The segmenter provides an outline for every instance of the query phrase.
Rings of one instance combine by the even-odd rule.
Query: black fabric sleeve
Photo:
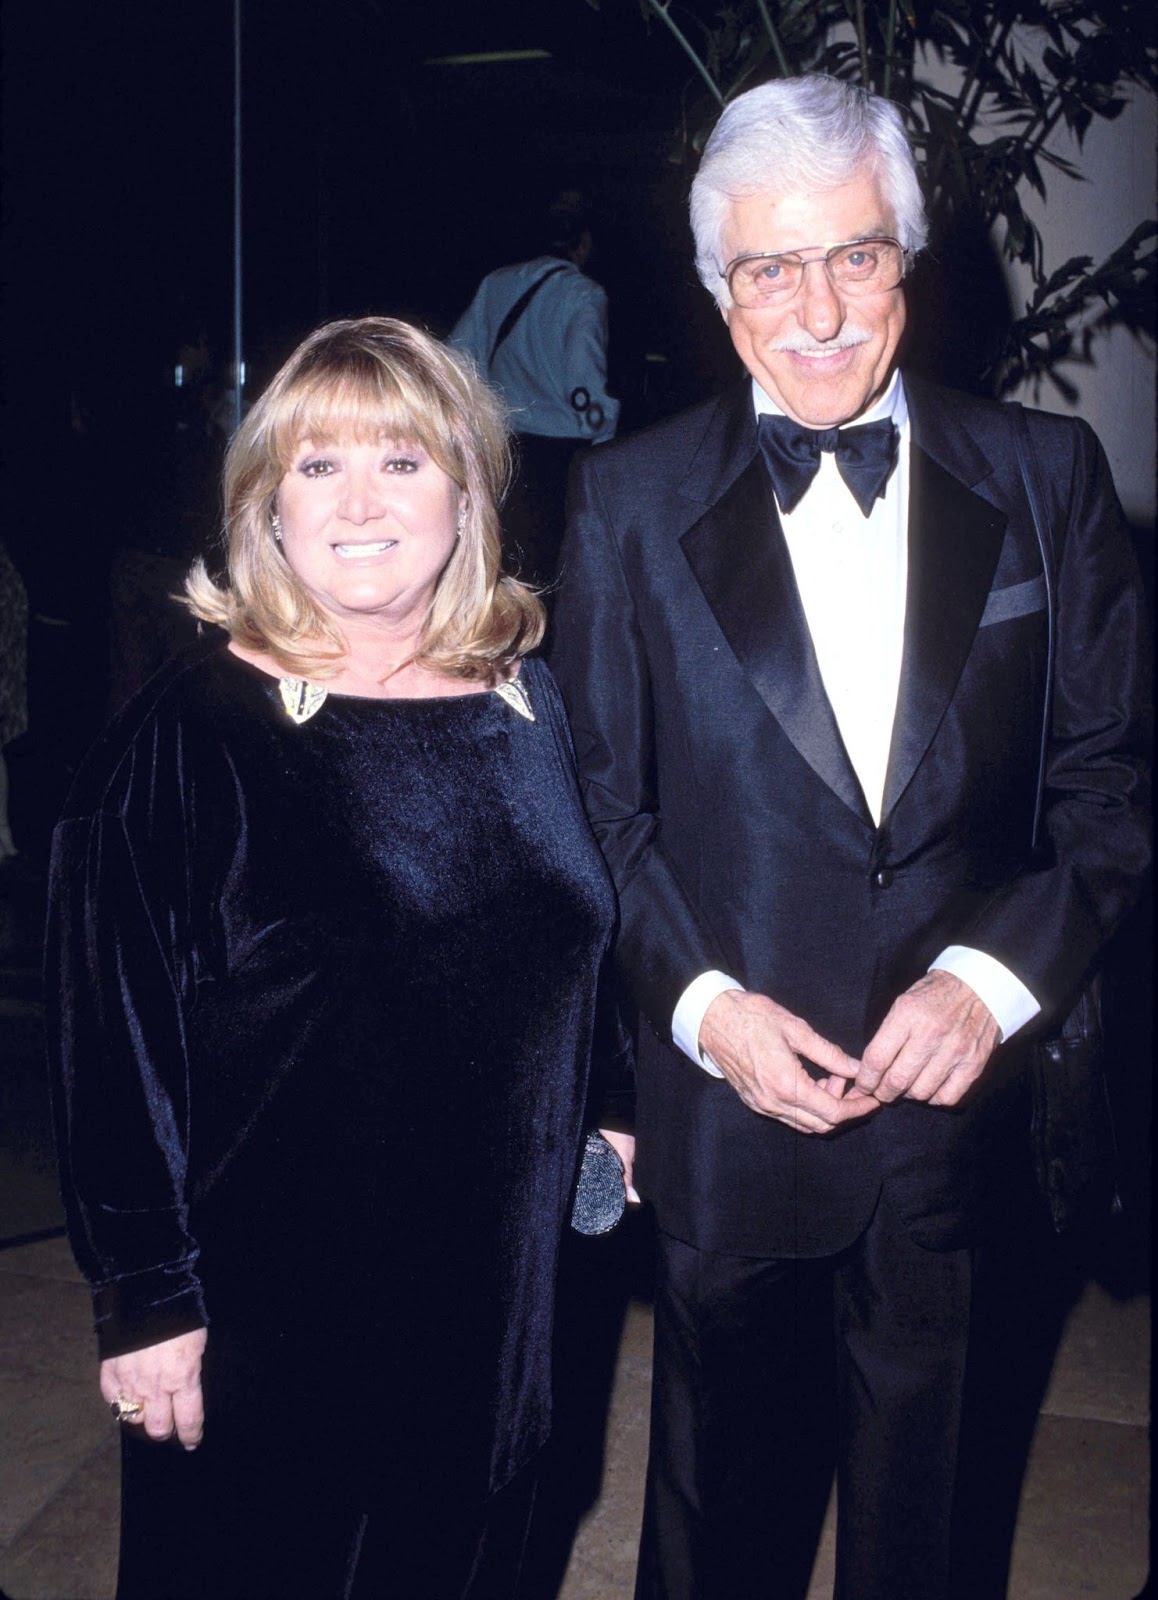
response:
[[[611,955],[606,956],[598,978],[585,1123],[587,1127],[603,1127],[629,1132],[634,1128],[635,1091],[634,1076],[634,1041],[625,1019],[632,1009],[624,993]],[[527,659],[522,667],[538,710],[546,713],[552,723],[562,763],[575,783],[577,779],[574,745],[559,689],[547,665],[541,659]]]
[[[1065,1013],[1109,937],[1137,897],[1150,859],[1150,796],[1148,762],[1151,730],[1151,658],[1145,595],[1105,455],[1088,425],[1027,411],[1042,469],[1054,535],[1056,571],[1056,639],[1045,773],[1042,848],[1034,865],[997,892],[960,936],[960,942],[986,951],[1018,974],[1043,1007],[1043,1025]]]
[[[186,743],[181,730],[146,725],[120,757],[97,754],[79,780],[81,796],[55,830],[50,876],[46,960],[46,1030],[63,1194],[77,1262],[92,1286],[101,1358],[156,1343],[206,1324],[207,1314],[197,1273],[198,1248],[187,1223],[190,1096],[187,1020],[193,1005],[198,954],[194,907],[197,860]],[[202,797],[205,814],[223,808]]]
[[[655,765],[654,706],[646,644],[621,560],[617,533],[597,475],[597,460],[577,463],[562,561],[563,582],[556,613],[551,665],[563,692],[575,744],[583,799],[619,894],[621,925],[618,956],[632,999],[660,1037],[671,1041],[673,1009],[691,980],[722,964],[714,941],[683,888],[664,846]]]

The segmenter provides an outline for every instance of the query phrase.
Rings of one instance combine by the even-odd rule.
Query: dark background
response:
[[[578,0],[476,4],[375,0],[244,0],[242,21],[244,322],[251,394],[300,335],[325,317],[371,311],[408,313],[437,329],[450,327],[484,271],[533,247],[533,223],[543,198],[564,182],[588,191],[598,219],[595,272],[613,297],[617,378],[637,411],[683,402],[725,348],[691,266],[683,211],[688,175],[675,140],[687,73],[667,38],[649,38],[635,7],[613,1],[603,13]],[[232,292],[233,16],[224,0],[181,5],[55,5],[20,0],[5,7],[5,331],[14,354],[6,395],[10,419],[34,403],[40,421],[55,417],[71,393],[100,421],[112,410],[119,430],[154,416],[180,346],[204,337],[218,362],[229,358]],[[469,50],[537,47],[552,51],[551,60],[469,67],[426,65],[433,57]],[[677,365],[663,398],[642,402],[642,356],[650,349]]]

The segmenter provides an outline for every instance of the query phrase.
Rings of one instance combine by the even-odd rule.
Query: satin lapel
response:
[[[680,544],[727,642],[772,715],[813,770],[857,815],[870,822],[865,801],[843,745],[824,687],[802,608],[767,472],[758,456],[749,463],[716,503],[684,534]]]
[[[954,692],[974,640],[995,573],[1007,519],[1004,513],[976,494],[958,477],[914,443],[911,463],[907,593],[902,666],[884,802],[886,818],[907,787],[932,740]],[[971,445],[969,475],[976,481],[979,457]]]

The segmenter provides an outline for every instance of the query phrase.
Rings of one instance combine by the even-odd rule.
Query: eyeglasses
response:
[[[842,294],[853,297],[889,291],[897,287],[905,275],[906,253],[895,238],[882,237],[857,240],[831,245],[822,254],[804,257],[798,252],[742,255],[736,258],[721,271],[720,276],[726,280],[734,304],[747,310],[786,302],[800,289],[806,266],[823,262],[832,287]]]

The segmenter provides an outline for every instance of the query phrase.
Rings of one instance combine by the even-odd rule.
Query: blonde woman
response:
[[[120,1599],[367,1596],[430,1600],[514,1596],[537,1456],[549,1423],[549,1350],[555,1257],[576,1170],[598,977],[613,921],[613,894],[578,800],[555,685],[531,651],[544,625],[538,598],[500,570],[497,504],[507,478],[507,443],[496,401],[460,359],[414,328],[388,318],[329,323],[303,342],[252,409],[230,449],[225,472],[227,555],[223,581],[194,568],[187,604],[212,630],[131,702],[83,769],[55,838],[50,962],[58,973],[52,1031],[63,1176],[75,1252],[94,1289],[103,1391],[124,1435]]]

